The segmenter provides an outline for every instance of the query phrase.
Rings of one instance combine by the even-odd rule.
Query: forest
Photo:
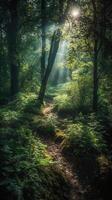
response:
[[[1,200],[112,200],[112,94],[112,0],[0,0],[0,196]]]

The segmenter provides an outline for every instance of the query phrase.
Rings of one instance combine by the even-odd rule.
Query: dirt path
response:
[[[50,156],[51,155],[56,164],[55,165],[57,169],[58,170],[62,172],[65,177],[68,181],[70,185],[71,190],[70,191],[70,195],[69,200],[83,200],[83,191],[81,187],[80,183],[76,174],[73,169],[72,165],[66,160],[62,152],[61,143],[53,141],[51,138],[44,141],[45,142],[47,146],[47,150]],[[50,102],[50,104],[47,104],[43,110],[43,114],[46,116],[55,116],[57,119],[59,123],[59,124],[63,125],[64,122],[62,123],[63,120],[61,118],[61,122],[57,115],[53,112],[53,106]],[[60,129],[60,127],[57,128]],[[62,127],[61,130],[62,132]]]

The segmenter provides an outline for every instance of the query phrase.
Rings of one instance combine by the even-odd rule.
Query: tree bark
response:
[[[47,84],[49,76],[53,67],[55,60],[59,45],[61,33],[59,29],[58,30],[54,32],[51,43],[50,53],[49,54],[48,63],[44,76],[42,81],[40,90],[38,100],[40,105],[44,103],[43,102],[44,97]]]
[[[94,52],[93,67],[93,111],[96,112],[97,112],[98,102],[98,40],[96,32],[98,31],[96,31],[97,29],[97,14],[96,1],[94,0],[92,0],[93,10],[93,17],[94,33]]]
[[[42,47],[41,62],[41,82],[43,79],[45,71],[46,59],[46,0],[41,0],[41,23],[42,37]]]
[[[93,75],[93,111],[96,112],[97,111],[98,103],[98,61],[97,46],[97,40],[95,40],[95,43],[94,46],[95,44],[94,49],[94,60]]]
[[[8,50],[9,63],[10,69],[10,80],[11,78],[10,89],[11,97],[13,97],[18,93],[19,89],[19,66],[17,60],[18,59],[17,56],[17,40],[18,24],[18,14],[17,12],[18,0],[11,0],[8,7],[10,16],[9,17],[9,21],[7,27],[7,34]]]
[[[94,25],[94,60],[93,65],[94,63],[93,72],[93,111],[96,112],[97,112],[98,108],[98,98],[99,80],[99,67],[102,67],[99,64],[99,60],[101,63],[101,59],[103,61],[105,59],[104,52],[105,41],[106,25],[106,3],[107,2],[103,1],[103,5],[102,7],[102,2],[100,2],[101,4],[99,8],[100,8],[100,15],[97,5],[97,0],[92,0],[93,11]]]

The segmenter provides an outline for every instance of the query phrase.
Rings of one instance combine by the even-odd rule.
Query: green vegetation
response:
[[[111,15],[112,5],[111,0],[23,0],[0,0],[0,159],[0,195],[5,200],[105,200],[112,199],[112,94],[112,13]]]
[[[63,114],[64,113],[69,113],[74,115],[79,113],[80,111],[84,113],[82,114],[87,114],[90,110],[91,112],[91,104],[92,104],[91,100],[88,95],[88,88],[85,81],[84,83],[83,81],[77,84],[77,79],[76,81],[70,82],[64,85],[60,91],[59,91],[58,95],[54,98],[55,106],[58,111],[59,112]]]
[[[74,123],[74,124],[69,125],[66,131],[65,147],[66,148],[70,148],[72,153],[76,156],[78,157],[82,157],[84,156],[85,158],[89,156],[90,153],[90,156],[97,154],[104,153],[106,149],[106,146],[103,141],[101,131],[102,133],[102,127],[99,128],[99,124],[95,121],[89,122],[89,119],[86,123],[86,121],[82,122],[79,121]],[[94,122],[94,126],[93,124]]]
[[[37,113],[36,116],[38,120],[35,122],[36,126],[36,130],[34,124],[35,118],[35,114],[26,111],[26,107],[32,107],[32,111],[34,111],[34,107],[32,105],[32,100],[35,100],[35,95],[28,94],[28,95],[24,94],[20,94],[16,100],[12,103],[6,107],[1,109],[0,112],[1,125],[0,132],[0,153],[1,161],[0,165],[1,173],[0,191],[1,195],[4,195],[4,199],[20,199],[38,199],[36,198],[43,199],[57,199],[60,193],[60,184],[64,184],[66,190],[67,184],[65,179],[61,173],[56,172],[55,168],[53,169],[54,162],[52,158],[48,153],[46,149],[47,146],[43,144],[39,138],[39,134],[44,132],[49,133],[50,135],[52,128],[54,132],[53,123],[49,118],[47,121],[40,118],[41,122],[38,118]],[[53,195],[54,188],[57,189],[57,193]],[[64,199],[64,194],[59,198]],[[38,133],[37,131],[41,131]]]
[[[82,175],[81,179],[84,175],[85,177],[85,179],[81,181],[85,182],[87,180],[86,179],[90,182],[92,178],[93,181],[98,174],[98,171],[100,167],[100,166],[98,163],[98,158],[103,155],[108,159],[107,152],[107,146],[103,137],[103,128],[97,118],[97,122],[93,115],[90,116],[85,119],[83,116],[81,117],[73,123],[72,123],[67,127],[65,137],[62,144],[63,150],[65,153],[66,154],[71,155],[74,160],[75,167],[76,167],[79,174]]]

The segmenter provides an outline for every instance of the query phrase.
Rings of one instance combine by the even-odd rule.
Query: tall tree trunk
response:
[[[9,3],[9,15],[10,13],[9,20],[7,30],[7,34],[8,50],[9,64],[10,68],[10,72],[11,80],[10,89],[11,97],[14,97],[17,93],[19,90],[19,66],[17,60],[18,59],[17,56],[17,38],[18,22],[18,14],[17,12],[18,0],[11,0]]]
[[[97,46],[97,40],[95,40],[94,49],[94,60],[93,75],[93,111],[96,112],[97,111],[98,101],[98,61]]]
[[[94,28],[94,52],[93,67],[93,111],[95,112],[97,111],[98,103],[98,40],[97,36],[98,37],[96,33],[97,31],[97,12],[96,1],[94,0],[92,0],[93,10],[93,16],[94,24],[93,22]]]
[[[92,0],[93,9],[94,27],[94,60],[93,65],[94,63],[93,72],[93,111],[96,112],[97,112],[98,108],[98,98],[99,80],[99,59],[100,61],[102,60],[103,62],[104,56],[104,50],[105,42],[104,42],[106,31],[106,2],[104,1],[100,1],[101,5],[99,4],[97,7],[97,0]],[[99,9],[101,10],[98,10],[98,6],[99,6]],[[103,2],[103,6],[102,3]]]
[[[44,97],[47,84],[49,76],[53,67],[55,60],[56,56],[59,46],[60,39],[61,33],[59,29],[58,30],[54,32],[51,43],[50,53],[49,54],[48,63],[44,76],[42,81],[40,90],[38,99],[40,106],[43,102]]]
[[[45,71],[46,59],[46,0],[41,0],[41,23],[42,37],[42,47],[41,62],[41,82],[43,79]]]
[[[54,33],[52,39],[50,51],[49,53],[48,64],[44,71],[44,75],[42,79],[41,85],[38,98],[39,105],[40,105],[44,102],[43,101],[45,94],[47,84],[49,76],[53,67],[58,49],[60,41],[61,34],[61,30],[59,29],[57,29]],[[64,12],[59,13],[61,14],[59,17],[59,24],[63,24],[66,18],[66,16],[68,12],[70,5],[70,4],[69,0],[67,0],[65,12],[63,13]],[[64,1],[60,0],[59,1],[59,10],[63,11]]]

